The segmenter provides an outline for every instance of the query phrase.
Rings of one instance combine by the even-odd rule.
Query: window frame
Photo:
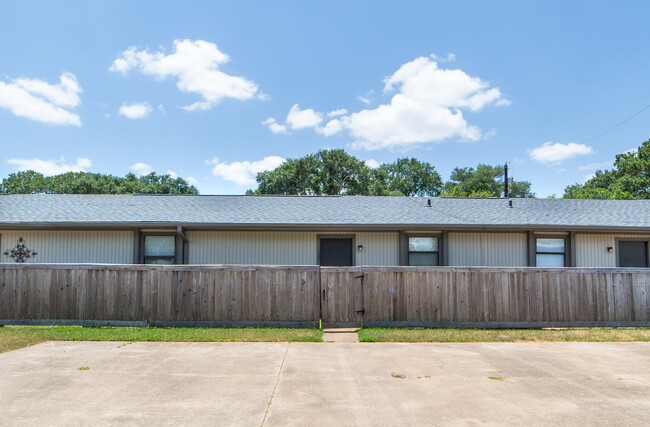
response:
[[[146,256],[145,251],[145,241],[147,236],[165,236],[174,237],[174,249],[173,262],[170,264],[157,264],[159,265],[168,265],[183,264],[183,252],[179,253],[179,237],[177,233],[171,231],[167,232],[163,231],[155,232],[141,232],[139,242],[139,254],[138,258],[139,264],[156,265],[156,264],[147,264],[147,259],[169,259],[173,256]]]
[[[442,265],[441,259],[442,249],[441,251],[442,239],[442,234],[412,234],[408,233],[410,234],[406,234],[406,266],[414,266],[410,264],[410,257],[412,253],[419,254],[436,254],[437,263],[436,265],[420,266],[417,267],[438,267]],[[432,238],[437,239],[437,251],[410,251],[409,238]]]
[[[569,261],[568,255],[569,236],[565,235],[541,234],[534,234],[534,246],[535,250],[534,254],[535,266],[538,267],[537,262],[537,255],[554,255],[556,256],[561,255],[563,256],[563,267],[539,267],[542,268],[566,268]],[[538,251],[537,246],[537,239],[549,239],[564,240],[564,252],[550,252]]]

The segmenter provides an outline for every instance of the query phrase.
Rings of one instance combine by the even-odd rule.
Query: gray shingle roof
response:
[[[153,226],[169,225],[229,227],[271,227],[276,226],[303,227],[381,227],[400,226],[405,228],[421,226],[452,229],[461,228],[524,228],[533,226],[543,228],[608,228],[650,230],[650,201],[512,199],[514,208],[509,208],[506,199],[448,198],[431,198],[432,207],[427,207],[427,198],[349,196],[345,197],[268,196],[106,195],[0,195],[0,228],[32,225],[49,226]]]

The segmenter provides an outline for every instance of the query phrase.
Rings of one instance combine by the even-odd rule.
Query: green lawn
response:
[[[565,342],[617,342],[650,341],[650,328],[601,328],[547,329],[464,329],[442,328],[431,329],[421,328],[406,329],[402,328],[370,328],[360,330],[358,334],[360,342],[519,342],[542,341]]]
[[[322,342],[322,331],[317,329],[261,328],[159,328],[145,327],[141,328],[119,327],[89,327],[67,326],[6,326],[0,328],[0,353],[50,340],[65,341],[156,341],[179,342],[306,342]]]

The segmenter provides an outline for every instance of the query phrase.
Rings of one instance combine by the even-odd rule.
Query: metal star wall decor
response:
[[[36,256],[37,252],[33,250],[27,248],[24,240],[21,236],[17,241],[17,244],[15,248],[7,250],[3,253],[7,257],[15,259],[15,263],[24,263],[26,259]]]

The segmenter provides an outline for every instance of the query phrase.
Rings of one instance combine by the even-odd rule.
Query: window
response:
[[[175,250],[176,242],[176,237],[173,235],[144,235],[144,264],[174,264],[176,252]]]
[[[408,237],[408,266],[439,266],[439,241],[438,237]]]
[[[565,251],[565,238],[536,238],[536,267],[564,267],[566,254]]]
[[[648,268],[648,245],[647,241],[635,240],[630,241],[618,241],[619,267],[637,267]]]

